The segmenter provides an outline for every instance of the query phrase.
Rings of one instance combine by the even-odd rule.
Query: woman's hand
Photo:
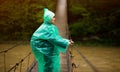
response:
[[[70,40],[69,41],[69,45],[73,45],[74,43],[74,41]]]

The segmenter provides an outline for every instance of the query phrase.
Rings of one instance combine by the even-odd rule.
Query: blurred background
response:
[[[111,45],[119,45],[120,35],[120,7],[119,0],[68,0],[68,18],[70,34],[69,34],[72,38],[74,41],[83,42],[91,42],[107,44],[107,43]],[[57,0],[15,0],[17,1],[11,0],[0,0],[0,38],[1,41],[12,40],[29,40],[32,34],[40,25],[43,21],[43,8],[46,7],[47,7],[54,12],[56,11]]]
[[[75,72],[94,72],[88,65],[81,57],[78,51],[80,50],[85,56],[95,67],[97,69],[101,72],[119,72],[120,70],[120,66],[119,68],[120,62],[120,37],[120,4],[120,0],[68,0],[67,12],[68,14],[69,37],[72,38],[74,42],[79,44],[78,45],[77,48],[72,48],[71,49],[72,53],[74,57],[73,61],[77,67]],[[43,8],[47,7],[49,9],[54,12],[56,12],[57,0],[0,0],[0,68],[1,72],[5,72],[5,70],[7,71],[17,63],[23,58],[31,51],[29,43],[29,41],[33,32],[40,26],[43,21]],[[28,57],[23,65],[23,67],[19,67],[22,69],[16,69],[25,72],[27,68],[31,65],[34,60],[33,54],[32,56]],[[17,43],[21,43],[21,44],[16,46]],[[78,47],[77,52],[76,50]]]

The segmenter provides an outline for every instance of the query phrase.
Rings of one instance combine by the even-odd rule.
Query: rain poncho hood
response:
[[[56,15],[54,13],[46,8],[44,8],[44,23],[51,23],[51,19]]]
[[[55,15],[55,14],[46,8],[44,10],[44,21],[42,25],[34,32],[31,38],[31,41],[30,42],[32,50],[38,63],[38,72],[60,72],[60,55],[59,57],[60,52],[65,52],[67,50],[69,43],[69,41],[67,39],[63,38],[59,35],[58,28],[54,25],[51,23],[52,16],[53,18]]]

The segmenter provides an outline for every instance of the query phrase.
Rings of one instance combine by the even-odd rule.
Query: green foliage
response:
[[[111,8],[105,7],[104,2],[103,0],[103,3],[99,3],[98,1],[93,1],[95,2],[89,1],[71,0],[67,0],[69,1],[68,6],[68,16],[70,31],[72,33],[70,33],[74,41],[75,40],[79,41],[88,40],[93,40],[93,39],[101,42],[105,41],[106,42],[114,42],[119,43],[120,31],[120,8],[118,7],[114,7],[114,9],[111,5]],[[39,26],[43,21],[43,8],[46,7],[55,12],[56,8],[57,0],[35,0],[4,0],[0,1],[0,35],[1,39],[0,40],[29,40],[32,34]],[[102,10],[101,8],[106,9],[106,10]],[[108,8],[110,10],[107,10]],[[97,4],[98,3],[100,4]]]
[[[120,11],[119,7],[118,9],[111,10],[108,12],[109,11],[105,12],[102,12],[98,10],[90,10],[80,5],[78,5],[74,4],[69,10],[69,18],[71,18],[73,18],[71,19],[70,19],[69,24],[70,22],[70,32],[72,33],[70,33],[73,39],[78,41],[82,41],[87,40],[85,41],[92,40],[96,40],[100,42],[115,43],[118,45],[118,41],[120,40],[119,38],[120,36],[119,31],[120,33],[120,24],[119,26],[120,20],[119,22],[120,15]],[[72,19],[74,20],[73,22]]]
[[[45,7],[44,4],[48,2],[36,0],[15,0],[17,1],[11,0],[6,0],[2,2],[0,6],[0,30],[1,34],[0,35],[1,39],[0,40],[29,40],[31,36],[31,35],[39,26],[43,21],[43,8]],[[49,4],[48,7],[53,8],[54,4]],[[49,1],[50,3],[50,0]]]
[[[85,9],[87,8],[85,8],[80,4],[75,4],[71,6],[69,10],[70,12],[76,14],[80,14],[84,16],[89,15],[89,12]]]

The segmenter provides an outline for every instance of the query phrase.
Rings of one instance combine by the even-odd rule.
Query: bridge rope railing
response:
[[[22,43],[18,43],[13,46],[5,50],[1,51],[0,50],[0,54],[3,53],[5,53],[9,51],[10,50],[11,50],[16,47],[20,45]]]
[[[1,55],[3,52],[4,55],[4,59],[3,57],[4,61],[3,64],[4,62],[4,72],[6,72],[6,53],[11,50],[15,48],[20,45],[22,44],[20,43],[18,43],[13,46],[5,50],[1,51],[0,52]]]
[[[86,58],[88,57],[85,57],[83,53],[79,50],[77,45],[73,45],[72,48],[76,49],[75,50],[86,63],[87,65],[88,63],[88,65],[93,71],[94,72],[99,72],[99,70]],[[72,69],[76,69],[79,68],[79,63],[77,66],[73,61],[72,64]],[[74,71],[72,72],[77,72],[75,71]],[[72,56],[71,59],[73,58]],[[72,55],[72,54],[71,53],[71,55]]]
[[[20,66],[19,70],[20,68],[19,72],[22,72],[22,65],[23,67],[22,63],[28,58],[27,63],[26,70],[29,68],[30,64],[30,57],[32,53],[33,52],[29,52],[24,58],[22,58],[19,62],[15,63],[15,65],[8,69],[7,68],[7,61],[8,61],[7,57],[7,53],[11,50],[15,48],[16,48],[22,44],[23,44],[23,42],[19,42],[21,43],[18,43],[9,48],[8,48],[4,50],[0,51],[0,54],[3,54],[3,68],[4,72],[16,72],[16,70],[18,67],[19,66]]]
[[[28,57],[27,68],[29,68],[29,64],[30,60],[29,62],[31,53],[30,51],[28,54],[17,63],[7,71],[10,72],[12,71],[16,72],[17,67],[20,66],[20,71],[18,72],[22,72],[22,65],[23,61],[25,61]]]

